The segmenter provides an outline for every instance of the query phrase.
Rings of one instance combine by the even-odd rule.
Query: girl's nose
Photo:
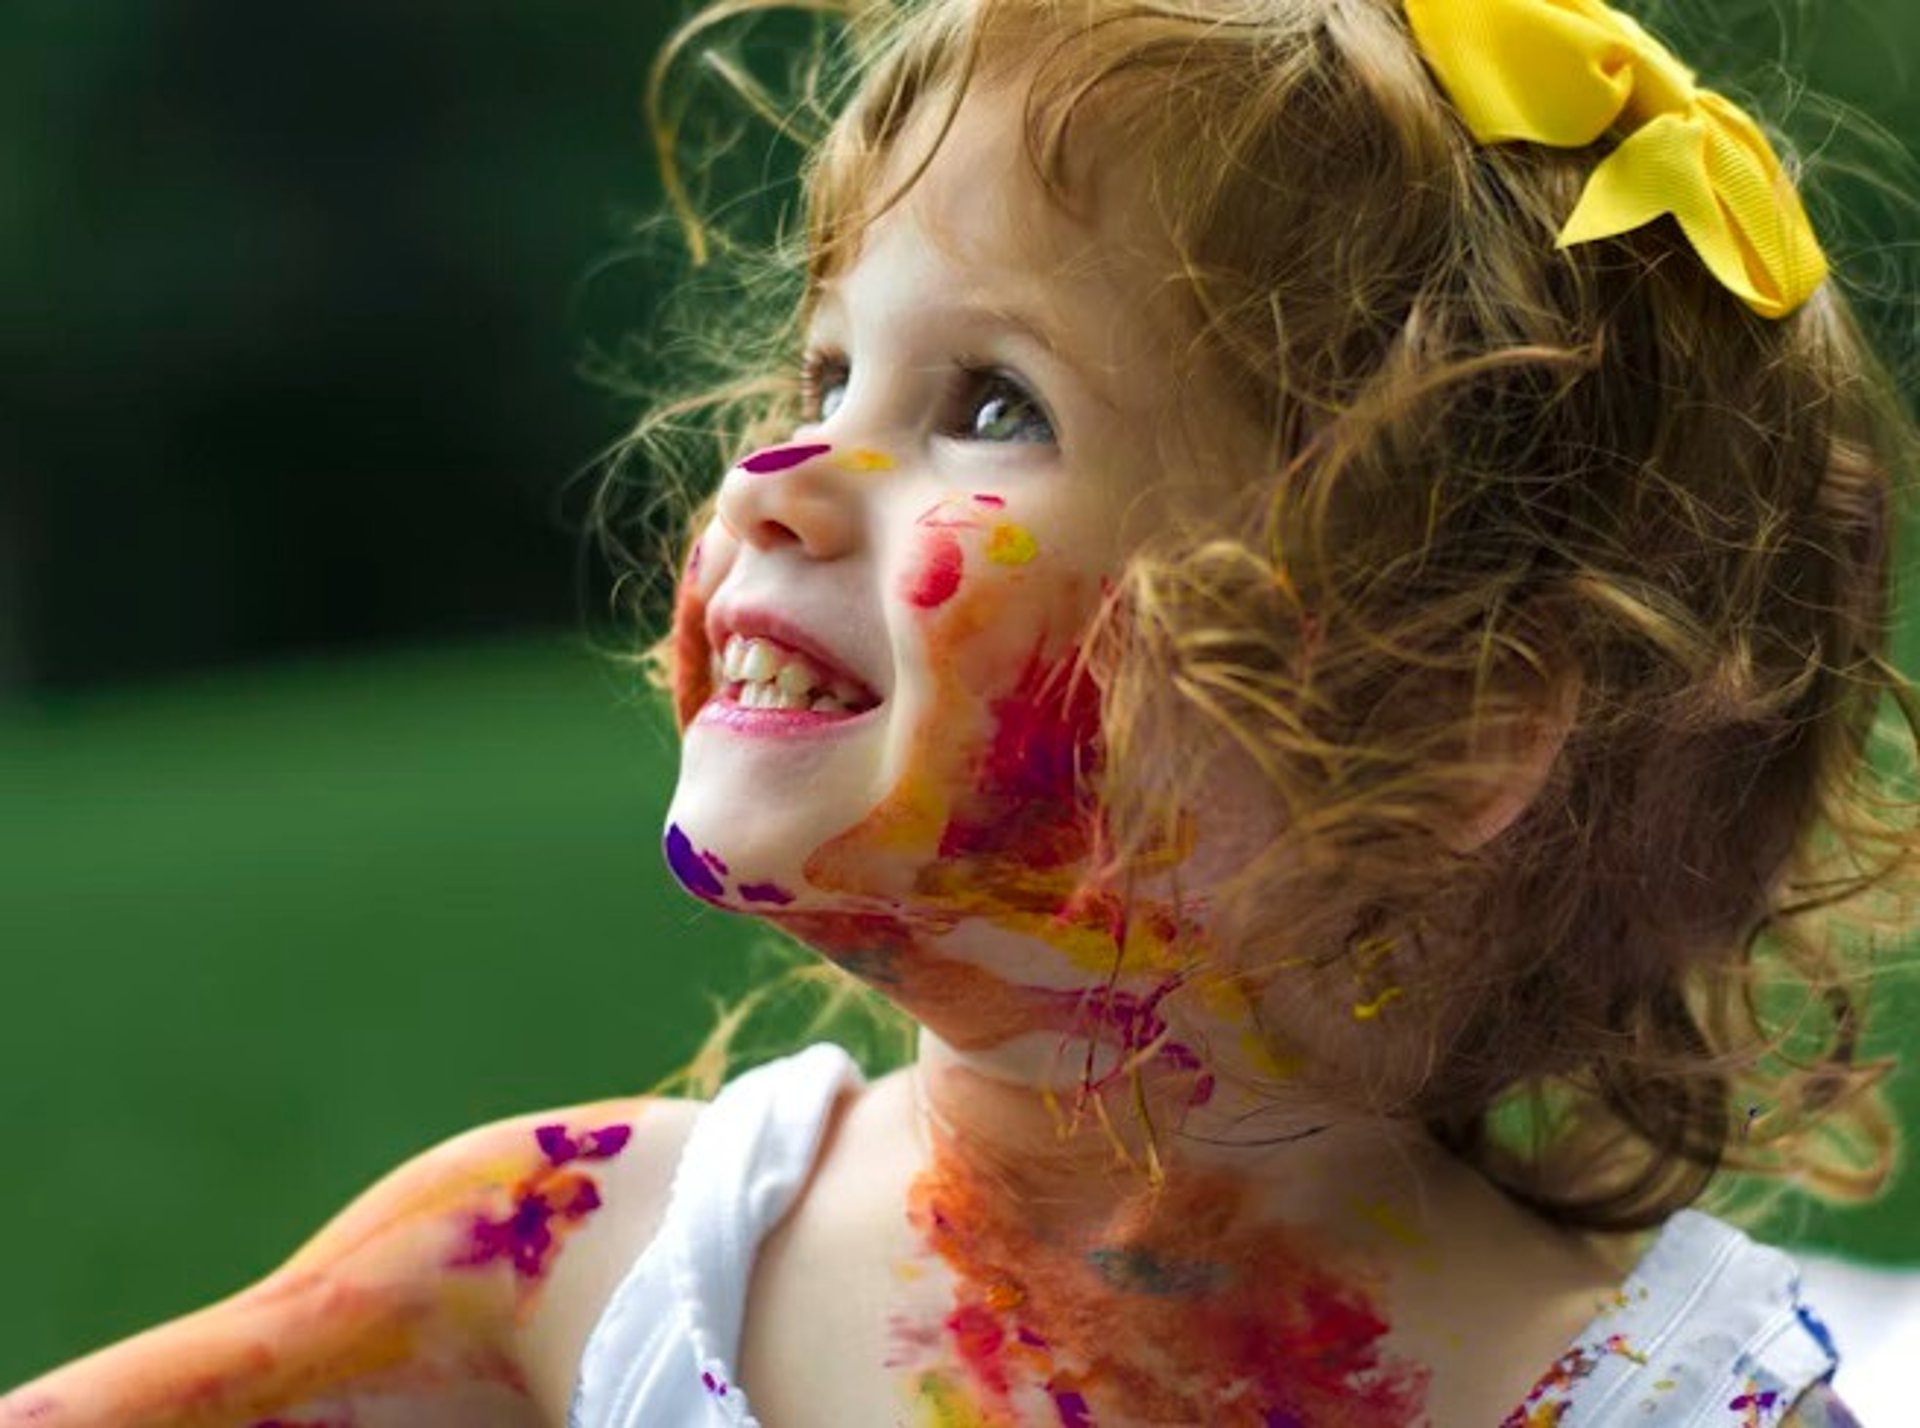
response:
[[[741,541],[767,552],[784,545],[797,545],[805,556],[819,560],[838,558],[852,549],[858,537],[858,495],[849,482],[858,464],[839,458],[835,445],[815,441],[766,448],[740,460],[725,476],[718,497],[718,515],[725,527]]]

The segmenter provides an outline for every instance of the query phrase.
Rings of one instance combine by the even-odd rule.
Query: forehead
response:
[[[875,186],[874,202],[892,195],[920,164],[937,138],[938,147],[904,199],[865,230],[854,263],[820,283],[821,293],[859,308],[885,308],[893,302],[979,307],[1027,318],[1059,355],[1095,376],[1115,374],[1141,351],[1161,350],[1173,318],[1161,278],[1173,268],[1169,246],[1158,240],[1139,177],[1118,164],[1103,163],[1092,114],[1075,116],[1079,140],[1065,145],[1061,181],[1068,207],[1049,195],[1030,162],[1021,123],[1021,90],[999,88],[970,91],[944,136],[939,131],[950,100],[943,94],[924,98],[889,153]]]

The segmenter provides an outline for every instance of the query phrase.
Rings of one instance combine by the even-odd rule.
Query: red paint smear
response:
[[[1097,842],[1097,811],[1090,794],[1083,794],[1079,778],[1097,773],[1103,761],[1098,692],[1090,678],[1070,680],[1071,657],[1049,665],[1036,655],[1030,656],[1013,691],[991,703],[995,729],[982,760],[977,787],[943,831],[939,849],[942,858],[999,854],[1017,858],[1025,872],[1082,863]]]
[[[997,1400],[1005,1400],[1010,1392],[1006,1366],[1000,1357],[1007,1335],[999,1316],[985,1304],[977,1302],[962,1305],[947,1316],[946,1324],[947,1331],[970,1375]]]
[[[964,561],[962,549],[957,538],[947,531],[942,530],[926,539],[926,561],[920,571],[909,579],[904,597],[912,604],[923,609],[936,608],[952,597],[959,589]]]
[[[971,498],[977,503],[996,509],[1003,508],[1006,504],[1004,499],[999,496],[981,493],[983,494],[976,494]]]

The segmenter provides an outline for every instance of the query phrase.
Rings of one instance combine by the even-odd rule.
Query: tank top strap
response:
[[[1800,1298],[1800,1271],[1790,1256],[1705,1213],[1683,1209],[1670,1219],[1619,1290],[1502,1426],[1524,1428],[1551,1422],[1559,1428],[1608,1428],[1629,1424],[1666,1428],[1712,1424],[1774,1425],[1813,1384],[1830,1379],[1839,1361],[1829,1332]]]
[[[841,1091],[864,1084],[858,1066],[841,1046],[823,1042],[739,1075],[698,1114],[680,1158],[659,1230],[616,1289],[585,1344],[569,1417],[570,1428],[638,1428],[642,1424],[755,1423],[741,1390],[732,1381],[752,1268],[760,1242],[786,1213],[810,1173],[831,1110]]]

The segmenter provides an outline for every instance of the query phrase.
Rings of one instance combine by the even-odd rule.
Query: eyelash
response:
[[[981,365],[974,359],[963,357],[956,363],[954,396],[969,395],[1001,388],[1018,397],[1047,428],[1050,434],[1049,445],[1057,440],[1057,429],[1042,403],[1023,383],[1002,371]],[[844,379],[850,376],[844,354],[829,350],[813,350],[804,354],[800,366],[801,410],[803,420],[810,423],[821,420],[819,406],[823,376],[830,371]]]

